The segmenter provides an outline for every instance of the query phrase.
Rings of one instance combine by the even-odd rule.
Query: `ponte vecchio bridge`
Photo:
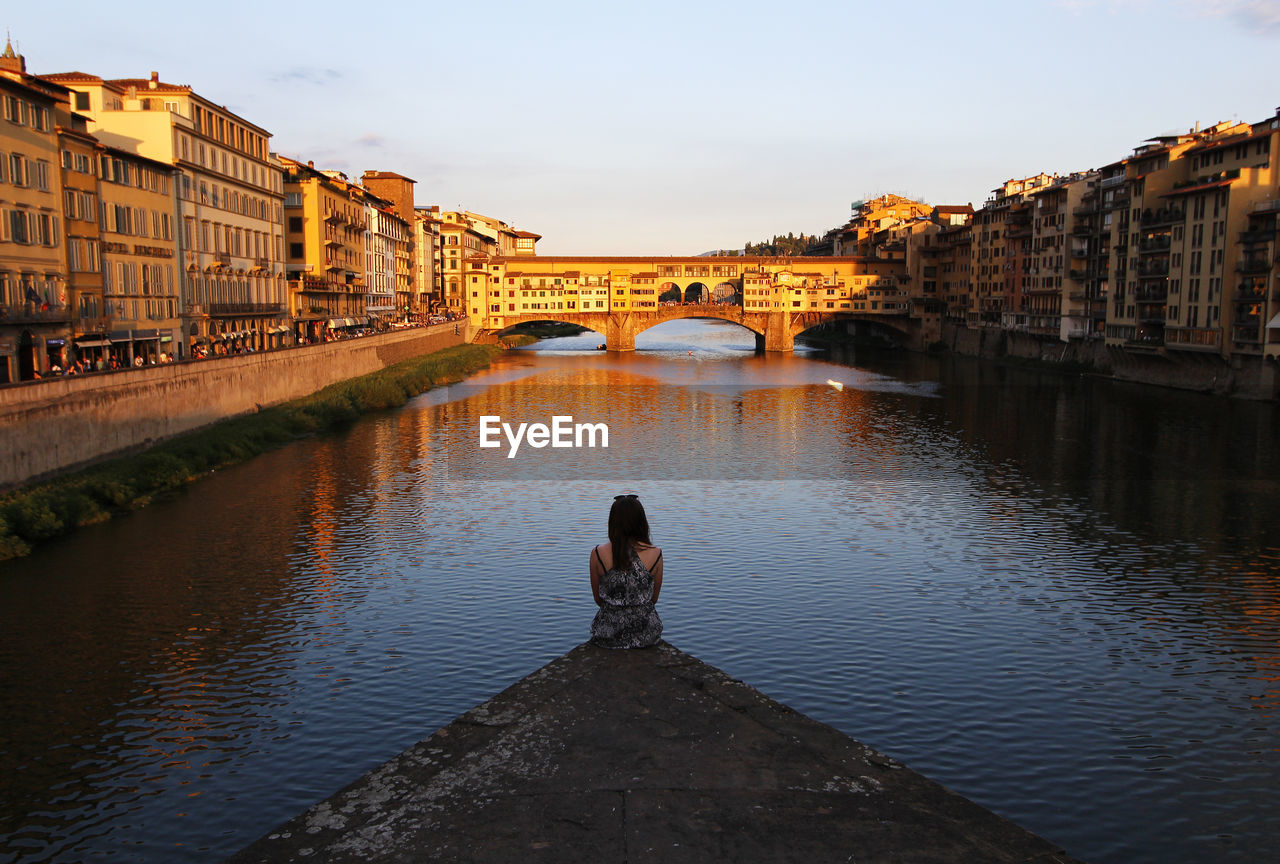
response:
[[[634,350],[636,335],[660,323],[683,318],[713,318],[735,322],[755,333],[757,350],[790,351],[798,334],[820,324],[841,319],[870,321],[894,330],[905,343],[920,343],[922,320],[912,317],[900,270],[903,263],[859,257],[494,257],[478,255],[468,258],[462,271],[445,273],[445,295],[464,302],[477,340],[489,339],[521,322],[554,321],[576,324],[604,334],[608,350]]]

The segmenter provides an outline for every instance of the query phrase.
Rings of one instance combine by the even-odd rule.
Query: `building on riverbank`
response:
[[[106,331],[76,338],[77,357],[92,360],[105,357],[110,350],[126,366],[140,358],[147,363],[157,362],[160,353],[171,354],[182,340],[179,251],[174,222],[174,183],[178,173],[174,166],[118,148],[102,146],[99,158],[102,252],[101,264]]]
[[[425,306],[418,308],[419,294],[417,287],[417,262],[415,251],[417,221],[415,217],[414,192],[416,181],[395,172],[369,170],[362,174],[361,183],[365,189],[389,204],[379,212],[383,215],[373,220],[375,245],[381,244],[385,256],[389,253],[393,270],[390,276],[392,298],[385,319],[405,321],[429,308]],[[372,308],[375,295],[371,290],[369,301]]]
[[[75,95],[75,110],[89,119],[88,130],[104,144],[177,167],[174,189],[181,282],[182,339],[179,355],[198,345],[231,344],[257,350],[282,346],[288,334],[283,241],[283,171],[269,151],[271,132],[197,94],[190,86],[164,83],[156,72],[143,79],[106,79],[79,71],[42,76],[46,80],[69,88]]]
[[[327,330],[347,328],[346,320],[365,324],[365,255],[366,217],[364,203],[354,192],[354,185],[342,172],[317,170],[313,163],[278,156],[284,172],[285,249],[290,309],[296,339],[310,342],[323,341]]]
[[[441,286],[439,264],[441,250],[440,209],[438,205],[414,207],[413,219],[414,243],[413,248],[416,298],[412,305],[414,316],[420,318],[443,307],[443,290]]]
[[[87,130],[85,119],[71,111],[69,101],[59,103],[55,109],[55,125],[60,153],[60,174],[62,189],[62,221],[66,255],[68,303],[72,311],[71,334],[73,346],[93,341],[101,343],[109,340],[111,329],[110,311],[105,308],[99,202],[99,154],[102,146]],[[65,345],[58,358],[58,366],[65,370],[75,360],[76,350]],[[169,207],[164,212],[171,213],[173,208]]]
[[[25,60],[8,43],[0,59],[0,144],[0,383],[39,378],[60,363],[71,335],[75,310],[69,294],[65,241],[61,222],[63,185],[60,164],[60,137],[55,127],[55,112],[69,104],[69,91],[65,87],[27,74]]]

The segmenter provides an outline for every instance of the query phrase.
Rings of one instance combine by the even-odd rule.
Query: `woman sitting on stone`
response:
[[[590,628],[591,640],[594,644],[609,648],[643,648],[655,644],[661,636],[663,625],[655,609],[661,587],[663,570],[661,549],[651,544],[649,526],[644,509],[635,494],[616,496],[608,518],[608,542],[595,547],[590,557],[590,577],[593,596],[599,608]]]

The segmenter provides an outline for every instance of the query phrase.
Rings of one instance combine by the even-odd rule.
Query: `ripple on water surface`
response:
[[[465,386],[443,388],[337,435],[303,442],[205,480],[173,500],[70,538],[8,566],[0,583],[0,694],[3,795],[0,861],[209,861],[225,856],[584,639],[593,608],[585,579],[588,550],[603,538],[608,504],[618,491],[640,492],[668,568],[660,609],[671,642],[1096,862],[1264,860],[1280,828],[1275,731],[1280,557],[1274,456],[1247,450],[1233,430],[1271,443],[1268,409],[1178,401],[1179,417],[1105,384],[1007,370],[999,375],[927,358],[854,368],[819,356],[757,357],[731,327],[687,324],[679,331],[649,331],[654,351],[624,358],[550,342],[506,357]],[[516,461],[475,446],[479,416],[542,421],[556,413],[609,421],[615,437],[608,452],[528,453]],[[1210,473],[1184,454],[1226,454]]]

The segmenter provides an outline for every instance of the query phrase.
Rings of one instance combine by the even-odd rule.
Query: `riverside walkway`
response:
[[[1053,845],[817,721],[808,718],[664,642],[649,650],[611,651],[584,644],[548,664],[230,858],[230,864],[254,862],[711,862],[1072,862]]]

